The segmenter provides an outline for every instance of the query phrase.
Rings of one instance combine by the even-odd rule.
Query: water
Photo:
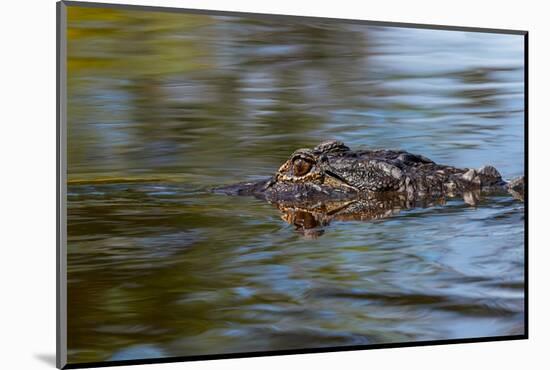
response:
[[[400,148],[428,156],[436,162],[474,168],[491,163],[507,178],[523,175],[523,40],[521,36],[373,27],[317,21],[261,20],[69,7],[68,154],[68,339],[69,363],[140,358],[510,335],[524,332],[524,204],[505,196],[484,198],[475,208],[456,198],[434,207],[404,210],[388,218],[370,222],[333,220],[317,238],[309,238],[281,219],[281,213],[271,204],[252,198],[226,196],[209,192],[210,187],[270,176],[296,148],[313,146],[328,138],[340,139],[353,148]]]

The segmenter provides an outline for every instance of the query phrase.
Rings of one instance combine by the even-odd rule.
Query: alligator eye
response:
[[[302,176],[306,174],[311,170],[312,164],[304,159],[298,158],[293,163],[293,174],[296,176]]]

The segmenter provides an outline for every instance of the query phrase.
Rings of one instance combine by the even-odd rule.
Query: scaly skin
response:
[[[367,196],[395,194],[410,201],[416,199],[463,196],[467,202],[472,198],[472,194],[489,193],[510,193],[516,198],[522,200],[524,183],[523,176],[508,183],[503,180],[499,172],[493,166],[485,166],[478,169],[461,168],[438,164],[423,156],[409,153],[401,150],[352,150],[340,141],[326,141],[311,149],[299,149],[283,164],[272,178],[255,182],[242,183],[216,189],[216,191],[236,195],[252,195],[272,202],[305,201],[311,202],[323,200],[355,199]]]

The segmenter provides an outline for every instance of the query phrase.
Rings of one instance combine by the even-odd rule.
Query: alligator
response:
[[[333,220],[347,221],[352,220],[369,221],[391,217],[402,210],[418,207],[428,207],[445,204],[447,198],[461,197],[469,205],[476,205],[484,195],[510,195],[520,201],[524,201],[525,181],[523,176],[507,182],[493,166],[486,165],[478,169],[456,167],[436,163],[427,157],[402,150],[375,149],[371,150],[352,150],[341,141],[332,140],[323,142],[311,149],[298,149],[280,167],[272,177],[213,188],[214,192],[223,194],[252,196],[268,201],[280,210],[281,218],[309,238],[316,238],[324,232],[323,228]]]
[[[420,200],[462,196],[467,203],[474,204],[482,194],[510,194],[515,198],[523,202],[525,181],[523,176],[506,182],[494,166],[487,165],[477,169],[455,167],[436,163],[427,157],[402,150],[392,150],[380,149],[352,150],[341,141],[331,140],[321,143],[313,148],[298,149],[284,162],[273,176],[256,181],[239,183],[214,189],[215,192],[233,195],[248,195],[267,200],[272,203],[311,204],[318,202],[380,198],[388,199],[397,197],[401,201],[412,202]],[[376,203],[388,202],[382,199]]]

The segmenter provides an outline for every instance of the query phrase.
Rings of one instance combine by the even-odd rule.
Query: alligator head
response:
[[[306,148],[297,150],[282,164],[274,175],[270,178],[254,182],[246,182],[214,189],[218,192],[236,195],[251,195],[271,201],[335,199],[343,199],[356,196],[367,186],[368,176],[358,176],[358,153],[352,151],[343,143],[339,141],[327,141],[316,146],[312,149]],[[374,180],[383,180],[379,176]]]

